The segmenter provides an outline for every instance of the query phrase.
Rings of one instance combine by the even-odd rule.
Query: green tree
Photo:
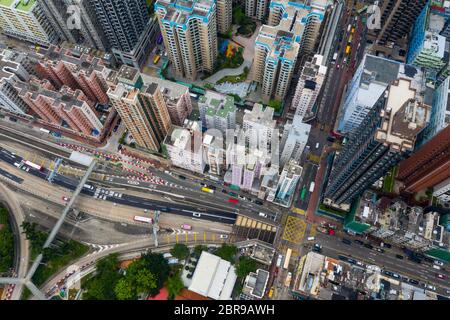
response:
[[[130,282],[125,278],[121,278],[117,283],[114,290],[116,296],[118,300],[131,300],[136,298],[135,289]]]
[[[186,245],[182,244],[175,244],[173,248],[170,251],[171,255],[178,259],[183,260],[187,258],[189,254],[189,249]]]
[[[278,100],[272,99],[271,101],[270,99],[268,106],[274,109],[275,111],[276,112],[280,111],[280,110],[282,106],[282,102]]]
[[[215,255],[219,256],[220,257],[225,260],[229,261],[230,263],[234,264],[235,260],[235,256],[237,252],[237,247],[233,245],[229,245],[224,243],[215,251]]]
[[[150,295],[154,295],[158,294],[163,285],[166,281],[169,275],[170,267],[167,261],[162,254],[158,253],[150,253],[152,252],[142,255],[140,260],[143,264],[155,277],[157,286],[154,289],[150,290]]]
[[[115,288],[118,282],[122,277],[118,272],[118,254],[112,254],[100,260],[96,264],[96,276],[93,277],[87,280],[84,286],[86,291],[83,295],[83,299],[90,300],[115,300],[116,298]]]
[[[44,244],[46,240],[48,235],[44,232],[36,230],[37,224],[33,222],[34,223],[31,223],[24,221],[21,226],[22,230],[24,231],[21,233],[25,233],[26,237],[31,243],[32,247],[37,248],[41,248]]]
[[[184,287],[184,284],[182,280],[179,272],[176,272],[175,274],[168,278],[166,285],[167,291],[168,289],[169,299],[174,299],[180,292]]]
[[[135,294],[149,292],[157,286],[156,280],[154,275],[150,271],[141,260],[137,260],[130,264],[130,265],[127,269],[125,279],[130,283],[131,287],[135,290]]]
[[[255,272],[257,267],[256,261],[253,259],[249,257],[243,256],[245,257],[241,257],[239,261],[236,265],[236,274],[239,278],[243,278],[247,276],[250,272]]]

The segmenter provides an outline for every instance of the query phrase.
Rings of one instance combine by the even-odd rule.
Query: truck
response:
[[[309,191],[311,194],[314,190],[315,186],[315,182],[313,182],[315,181],[311,182],[310,186]]]
[[[338,54],[337,52],[335,53],[334,54],[332,60],[332,62],[335,62],[337,58]]]
[[[206,193],[209,193],[213,194],[214,192],[215,191],[211,189],[206,187],[202,187],[201,190],[202,191]]]
[[[285,280],[284,285],[287,287],[289,287],[292,279],[292,273],[290,272],[289,271]]]

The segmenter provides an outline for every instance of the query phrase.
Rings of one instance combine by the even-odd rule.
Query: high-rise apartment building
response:
[[[145,63],[152,45],[151,42],[156,37],[157,31],[157,23],[155,18],[150,18],[148,7],[145,0],[84,0],[86,8],[90,9],[101,31],[105,35],[108,44],[108,48],[112,50],[117,60],[125,64],[139,68]]]
[[[430,120],[427,126],[419,136],[418,146],[423,146],[427,142],[431,140],[435,135],[445,128],[450,124],[450,75],[438,86],[434,92]]]
[[[351,81],[348,85],[348,87],[340,113],[339,120],[338,130],[343,133],[348,133],[357,128],[389,85],[398,78],[407,78],[412,80],[412,86],[422,92],[425,84],[425,80],[422,73],[419,69],[412,66],[399,63],[395,61],[367,54],[363,58]],[[426,98],[431,100],[432,89],[426,88]]]
[[[291,109],[295,111],[295,115],[301,116],[303,118],[308,115],[310,115],[316,102],[326,75],[327,67],[323,65],[323,56],[319,55],[315,55],[312,61],[307,61],[303,68],[298,82],[293,100],[292,99]]]
[[[110,102],[122,119],[126,127],[138,145],[153,151],[159,151],[161,144],[164,140],[171,126],[170,116],[166,104],[160,85],[152,81],[153,77],[145,77],[139,73],[139,69],[123,66],[117,75],[116,84],[112,86],[108,92]]]
[[[191,171],[199,173],[203,173],[205,169],[206,164],[203,158],[202,141],[202,131],[199,122],[187,120],[186,121],[183,127],[173,126],[164,141],[164,145],[167,151],[169,157],[173,165]]]
[[[443,36],[440,33],[444,27],[447,18],[440,14],[436,14],[430,11],[429,3],[422,10],[422,11],[416,20],[410,38],[407,59],[407,63],[433,70],[438,71],[443,68],[447,60],[448,52],[446,48],[447,39]]]
[[[108,47],[107,41],[95,17],[95,15],[87,0],[46,0],[38,2],[47,18],[61,39],[73,43],[85,45],[85,46],[105,51]]]
[[[165,46],[168,52],[170,60],[178,76],[190,79],[195,80],[200,72],[212,72],[218,55],[216,6],[216,2],[212,0],[158,0],[155,4],[155,11],[157,15]]]
[[[285,126],[280,147],[281,152],[280,163],[280,167],[283,167],[292,159],[299,162],[301,156],[308,141],[309,135],[311,129],[311,125],[301,122],[302,118],[296,115],[291,123],[287,123]]]
[[[429,0],[381,0],[379,3],[381,17],[380,18],[380,25],[381,29],[375,29],[369,30],[369,34],[378,44],[383,45],[394,43],[399,39],[406,37],[410,32],[417,18],[420,14],[428,1]]]
[[[7,35],[36,44],[47,45],[59,42],[59,36],[46,16],[41,6],[43,1],[31,0],[2,0],[0,3],[0,29]]]
[[[206,163],[209,167],[209,174],[215,176],[221,176],[224,174],[226,167],[225,158],[224,139],[223,137],[208,133],[204,133],[203,146],[204,158],[206,161]]]
[[[450,126],[448,126],[439,132],[419,149],[409,158],[400,163],[398,173],[396,178],[404,184],[404,189],[406,192],[413,193],[432,187],[446,179],[450,176]]]
[[[95,103],[99,103],[104,105],[108,103],[108,99],[107,92],[109,88],[106,80],[112,71],[105,66],[101,59],[84,54],[79,57],[73,56],[69,50],[51,46],[48,50],[44,51],[37,63],[35,67],[37,74],[42,78],[49,79],[56,88],[60,89],[64,84],[74,90],[78,89],[82,90],[89,100]]]
[[[256,103],[253,107],[252,111],[245,110],[245,113],[243,119],[243,128],[246,146],[250,149],[259,149],[265,152],[271,151],[272,137],[279,138],[274,136],[276,125],[276,120],[273,119],[274,109],[269,107],[264,108],[263,105]]]
[[[47,80],[40,81],[36,79],[32,79],[29,83],[21,82],[16,83],[15,87],[19,95],[39,119],[45,123],[55,126],[69,128],[78,133],[88,136],[97,136],[101,133],[103,126],[98,117],[97,111],[89,103],[89,101],[82,91],[78,89],[74,91],[67,86],[63,86],[59,91]]]
[[[319,37],[319,29],[324,18],[324,14],[329,2],[326,0],[312,0],[311,3],[295,2],[290,2],[287,0],[273,1],[270,4],[270,11],[268,21],[268,25],[261,26],[255,44],[255,54],[253,66],[253,80],[261,85],[263,101],[267,102],[271,99],[282,101],[286,94],[289,87],[297,60],[300,53],[311,53],[314,49]]]
[[[283,170],[280,175],[277,190],[276,197],[280,202],[284,202],[288,200],[294,193],[302,175],[303,169],[298,163],[298,162],[292,159],[283,167]]]
[[[325,202],[336,205],[340,205],[348,210],[348,205],[366,189],[384,175],[400,161],[406,158],[414,149],[417,134],[425,127],[429,118],[429,112],[430,106],[423,103],[423,95],[413,88],[411,80],[399,78],[388,87],[359,126],[350,136],[349,141],[341,152],[336,155],[325,192]]]
[[[18,60],[21,61],[20,54],[7,50],[0,53],[0,108],[4,109],[10,112],[21,114],[26,114],[28,110],[28,105],[18,96],[18,92],[14,87],[15,84],[21,81],[28,82],[30,78],[30,74],[22,65]]]
[[[126,1],[120,0],[87,0],[94,13],[97,20],[108,41],[110,47],[121,51],[130,52],[134,49],[149,20],[149,15],[146,2],[145,0],[130,0]]]
[[[198,103],[200,113],[200,117],[203,127],[209,129],[216,129],[221,131],[224,137],[227,129],[235,129],[236,125],[236,108],[233,97],[211,91],[207,91],[206,94],[200,97]]]
[[[232,0],[217,0],[216,4],[217,8],[217,30],[219,33],[226,34],[231,30],[232,20]]]
[[[269,8],[270,0],[245,0],[244,3],[244,7],[245,15],[254,19],[264,22],[268,16],[269,12]]]

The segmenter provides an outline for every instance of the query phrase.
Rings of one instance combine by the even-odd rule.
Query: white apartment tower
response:
[[[281,147],[282,152],[280,159],[280,167],[284,167],[288,163],[290,159],[292,159],[298,162],[301,156],[308,141],[309,136],[311,128],[310,124],[303,123],[301,117],[296,115],[291,123],[287,123],[285,126],[282,138]]]
[[[327,67],[322,64],[323,60],[323,56],[319,55],[315,55],[312,61],[307,61],[303,68],[298,82],[293,100],[290,108],[295,111],[295,115],[301,116],[303,118],[311,113],[311,111],[316,102],[326,75]]]

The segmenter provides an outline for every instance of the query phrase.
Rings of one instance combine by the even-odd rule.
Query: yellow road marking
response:
[[[176,235],[176,243],[180,242],[179,241],[179,237],[177,233]]]
[[[167,237],[167,243],[170,243],[170,236],[169,235],[165,236]]]
[[[215,234],[212,234],[212,240],[215,241]]]
[[[194,233],[194,242],[197,242],[197,236],[196,235],[198,234]]]
[[[206,232],[204,230],[204,242],[206,242]]]
[[[294,207],[292,210],[294,213],[302,215],[305,215],[306,212],[304,210]]]
[[[185,240],[187,244],[188,241],[188,233],[185,234]]]
[[[284,231],[283,234],[282,239],[298,244],[302,242],[305,233],[306,227],[306,223],[304,220],[294,216],[289,216],[284,227]]]

